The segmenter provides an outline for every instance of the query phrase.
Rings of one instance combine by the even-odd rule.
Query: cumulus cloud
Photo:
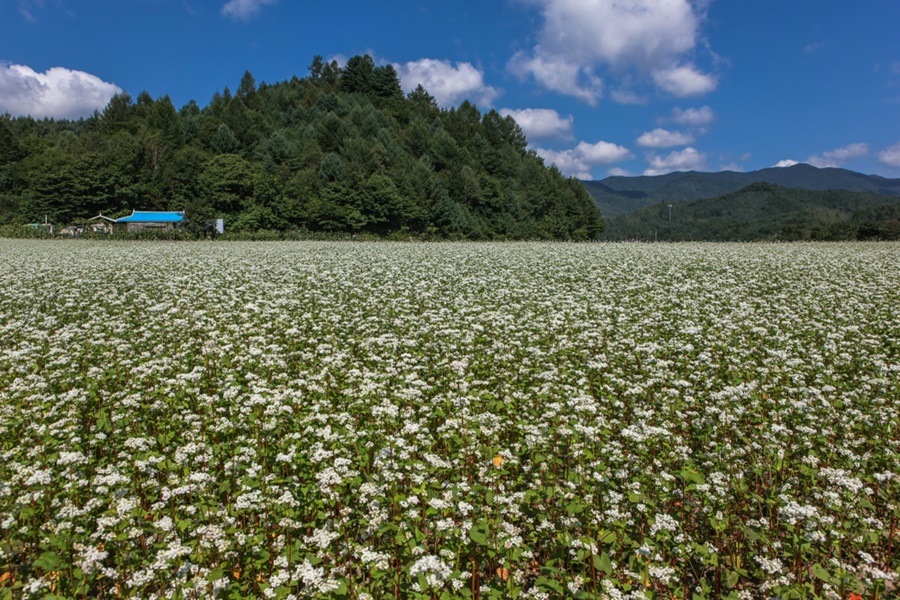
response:
[[[632,176],[631,172],[627,170],[617,167],[613,167],[608,170],[607,173],[610,176],[617,176],[628,177]]]
[[[503,117],[510,116],[518,123],[528,139],[567,138],[572,136],[574,119],[572,115],[562,118],[557,111],[550,109],[520,109],[518,110],[505,108],[498,111]]]
[[[674,151],[665,156],[651,154],[647,156],[647,160],[650,165],[643,173],[649,176],[660,175],[676,171],[693,171],[705,169],[706,163],[706,156],[692,147],[679,151]]]
[[[508,67],[511,71],[522,79],[532,76],[540,85],[550,90],[573,96],[593,106],[603,97],[603,81],[588,67],[582,67],[567,59],[551,55],[544,55],[539,46],[531,56],[524,52],[516,53],[509,62]]]
[[[891,146],[878,153],[877,157],[881,164],[890,168],[900,169],[900,142]]]
[[[574,148],[561,151],[550,150],[541,148],[535,148],[535,152],[547,162],[556,165],[563,174],[586,180],[592,179],[591,168],[598,165],[606,165],[631,159],[633,155],[627,148],[608,142],[602,141],[592,144],[582,141]]]
[[[677,96],[697,95],[713,90],[717,82],[712,76],[701,73],[694,65],[684,61],[697,44],[699,28],[705,18],[706,1],[676,0],[530,0],[542,11],[543,21],[537,44],[530,53],[518,53],[509,64],[511,70],[521,75],[530,74],[544,87],[594,103],[599,99],[597,88],[600,79],[594,74],[597,67],[607,67],[617,73],[633,70],[650,75],[660,88]]]
[[[113,95],[122,92],[121,88],[85,72],[57,67],[49,69],[43,73],[36,72],[29,66],[0,63],[0,113],[7,112],[14,116],[30,115],[36,118],[47,118],[70,119],[89,116],[95,111],[105,107]]]
[[[680,66],[653,71],[653,78],[658,87],[676,97],[688,97],[704,95],[714,90],[717,85],[717,81],[714,77],[699,72],[692,66]]]
[[[798,161],[791,159],[784,159],[772,166],[775,168],[784,168],[794,166],[801,163]]]
[[[847,146],[823,153],[822,155],[814,155],[808,158],[807,162],[817,167],[823,168],[828,167],[838,167],[848,161],[867,155],[870,150],[869,145],[862,143],[855,143]]]
[[[394,65],[400,78],[403,89],[408,93],[421,84],[436,100],[438,104],[445,107],[455,105],[467,99],[479,105],[489,106],[501,95],[499,90],[485,84],[483,73],[468,62],[453,64],[449,61],[424,58],[417,61]]]
[[[222,7],[222,14],[236,20],[246,20],[252,17],[258,13],[264,5],[276,4],[277,0],[230,0]]]
[[[712,109],[708,106],[704,106],[699,108],[687,108],[689,109],[674,108],[672,112],[671,121],[678,124],[696,127],[704,127],[709,125],[715,120],[715,115]]]
[[[661,128],[658,128],[650,132],[646,132],[638,138],[636,143],[641,147],[654,148],[664,148],[678,146],[686,146],[694,142],[694,138],[692,135],[682,132],[669,131]]]

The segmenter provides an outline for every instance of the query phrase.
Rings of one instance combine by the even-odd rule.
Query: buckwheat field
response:
[[[709,599],[897,597],[900,576],[900,244],[695,245],[325,243],[139,243],[0,240],[0,598],[345,598],[355,600],[477,598]]]

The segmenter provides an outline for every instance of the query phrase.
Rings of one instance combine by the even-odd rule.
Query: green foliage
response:
[[[762,182],[752,184],[736,192],[719,197],[691,202],[662,203],[611,218],[604,237],[613,240],[637,239],[667,241],[696,240],[700,241],[805,240],[889,240],[900,239],[900,196],[894,196],[839,190],[820,191],[788,188]]]
[[[844,169],[830,168],[820,169],[807,164],[799,164],[785,168],[770,168],[746,173],[729,171],[713,173],[685,172],[675,172],[657,176],[642,176],[636,177],[614,176],[598,181],[586,181],[584,185],[600,207],[604,215],[610,218],[658,204],[685,202],[718,197],[735,192],[754,183],[768,183],[784,187],[819,191],[842,190],[900,196],[900,179],[888,179],[874,175],[865,175]]]
[[[515,121],[492,110],[484,115],[469,101],[456,108],[442,109],[421,85],[405,97],[396,70],[390,65],[377,66],[371,56],[355,56],[342,68],[317,56],[309,68],[309,76],[273,84],[259,83],[246,71],[233,95],[227,86],[203,108],[192,100],[178,111],[167,96],[155,100],[144,91],[134,101],[126,92],[113,97],[102,113],[88,120],[66,121],[0,118],[0,223],[44,221],[45,216],[57,224],[130,209],[185,210],[201,220],[190,227],[196,235],[207,231],[210,217],[226,219],[226,229],[327,231],[354,234],[440,236],[488,238],[596,239],[604,226],[599,211],[579,182],[567,179],[527,149],[525,137]]]

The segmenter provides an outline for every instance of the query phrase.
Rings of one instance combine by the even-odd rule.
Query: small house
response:
[[[86,232],[101,233],[109,233],[113,231],[116,223],[116,219],[103,215],[101,211],[97,216],[88,219],[86,223],[82,224],[78,233]]]
[[[114,220],[116,224],[125,225],[127,231],[132,232],[146,230],[170,230],[181,226],[185,220],[183,211],[133,211],[131,215]]]

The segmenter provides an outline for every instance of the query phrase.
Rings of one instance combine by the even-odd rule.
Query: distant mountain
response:
[[[701,240],[712,241],[790,240],[813,239],[833,240],[848,239],[900,239],[900,196],[841,190],[816,190],[789,188],[763,182],[757,182],[734,192],[715,198],[676,203],[670,202],[659,203],[607,219],[607,228],[603,238],[610,240],[631,240],[636,239],[666,241]]]
[[[834,189],[900,196],[900,179],[889,179],[874,175],[866,175],[844,169],[832,168],[817,168],[807,164],[799,164],[791,167],[766,169],[745,173],[726,171],[716,173],[686,172],[675,172],[659,176],[609,177],[600,181],[589,181],[583,182],[587,190],[599,205],[604,216],[610,218],[658,203],[683,202],[707,198],[715,198],[738,190],[754,183],[763,182],[785,187],[820,191]]]

